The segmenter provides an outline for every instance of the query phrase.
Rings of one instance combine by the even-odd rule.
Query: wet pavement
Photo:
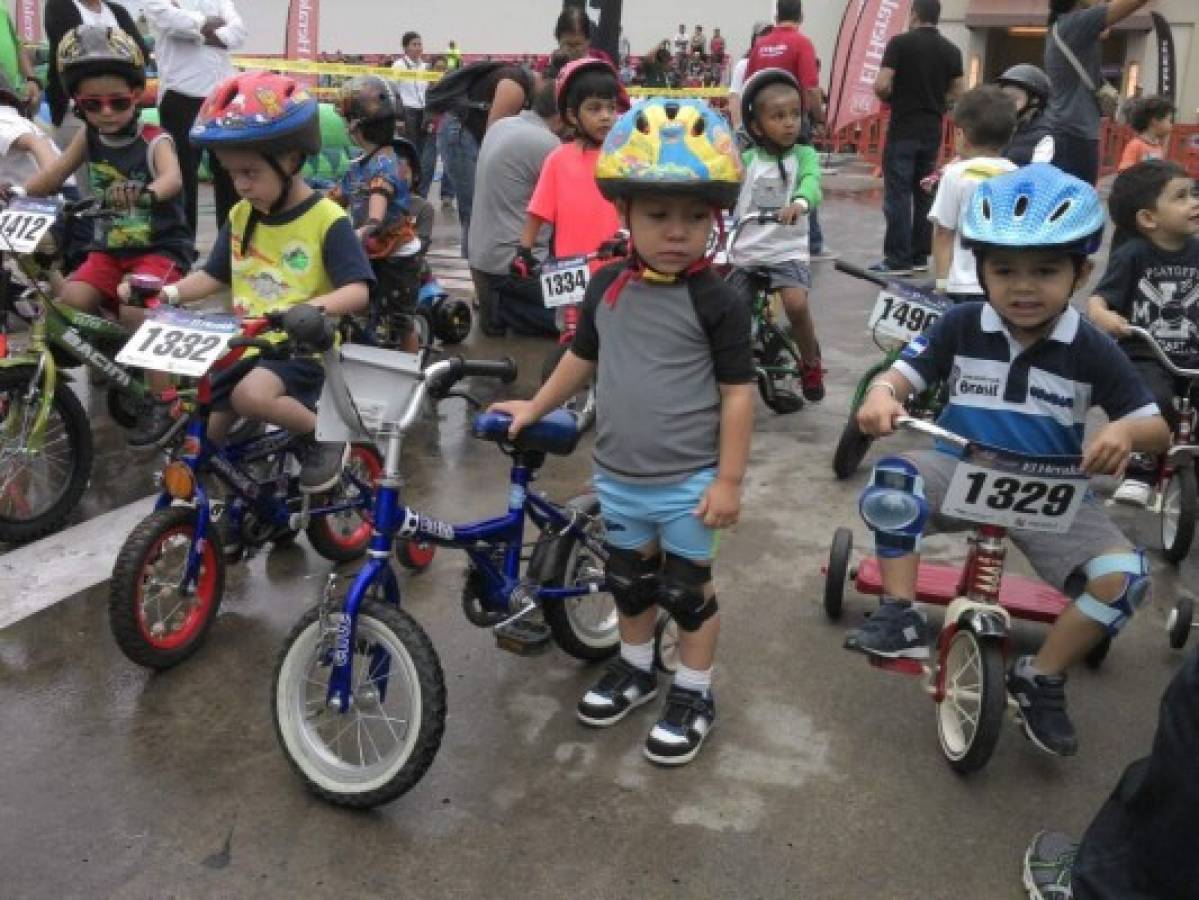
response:
[[[718,727],[698,760],[680,771],[657,769],[641,757],[641,744],[659,706],[651,704],[611,730],[589,731],[574,721],[573,706],[596,672],[556,651],[523,659],[497,649],[489,632],[468,625],[460,610],[464,557],[443,550],[423,576],[401,576],[405,607],[428,631],[445,671],[450,716],[441,750],[425,778],[400,800],[367,814],[340,811],[306,794],[276,745],[270,709],[270,683],[277,654],[289,629],[315,597],[329,567],[303,539],[230,568],[222,612],[203,651],[177,670],[155,675],[133,666],[118,651],[108,631],[104,584],[0,631],[0,865],[4,897],[371,897],[620,898],[1017,898],[1021,855],[1032,833],[1046,825],[1080,832],[1111,789],[1126,762],[1148,750],[1160,694],[1179,662],[1162,629],[1179,578],[1156,557],[1155,599],[1118,639],[1101,671],[1076,671],[1070,683],[1071,708],[1083,746],[1074,760],[1055,760],[1038,753],[1008,724],[990,766],[970,779],[953,774],[939,755],[932,705],[915,679],[879,672],[839,648],[844,627],[858,623],[874,601],[849,593],[844,623],[829,624],[821,607],[823,563],[834,526],[849,525],[860,548],[871,546],[855,508],[864,473],[844,485],[834,480],[829,463],[855,378],[876,355],[863,328],[875,290],[818,264],[813,304],[829,370],[826,402],[786,418],[759,407],[742,523],[723,539],[716,576],[724,620],[717,675]],[[424,511],[458,522],[496,514],[506,499],[506,459],[491,446],[469,438],[464,404],[451,401],[406,444],[407,499]],[[153,466],[128,455],[117,428],[92,404],[99,456],[88,503],[100,512],[150,491]],[[874,261],[881,230],[876,195],[833,195],[822,215],[830,245],[861,264]],[[472,356],[514,355],[522,366],[513,396],[531,393],[548,343],[474,338],[467,348]],[[549,461],[538,486],[559,499],[578,493],[588,481],[588,454]],[[1134,538],[1155,547],[1155,519],[1119,511]],[[962,551],[959,537],[930,539],[929,556],[953,558]],[[1021,625],[1016,644],[1033,647],[1044,629]]]

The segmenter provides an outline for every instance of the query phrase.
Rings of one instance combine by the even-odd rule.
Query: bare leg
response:
[[[796,287],[784,288],[780,291],[785,312],[791,325],[793,334],[801,356],[804,362],[811,364],[817,362],[820,354],[813,322],[810,314],[807,290]]]
[[[878,557],[881,573],[884,596],[902,600],[915,601],[918,569],[921,556],[915,552],[901,557]]]
[[[316,426],[316,415],[299,401],[287,395],[282,381],[273,373],[261,368],[253,370],[239,382],[232,394],[233,409],[240,415],[261,420],[287,430],[295,434],[307,434],[313,432]]]

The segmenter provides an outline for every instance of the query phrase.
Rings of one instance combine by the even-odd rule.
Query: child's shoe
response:
[[[294,450],[301,467],[299,478],[299,487],[302,493],[321,493],[332,489],[338,484],[342,471],[349,461],[350,446],[345,443],[318,442],[312,433],[301,438]]]
[[[1061,832],[1041,831],[1036,835],[1025,853],[1023,868],[1023,881],[1030,900],[1072,900],[1072,871],[1078,845],[1067,835]]]
[[[811,363],[801,360],[800,371],[803,396],[808,402],[820,402],[825,397],[825,390],[823,376],[824,372],[820,358]]]
[[[644,753],[649,760],[661,765],[674,766],[684,765],[694,759],[714,725],[715,711],[712,693],[704,694],[674,685],[668,694],[663,715],[647,736]]]
[[[606,727],[617,723],[635,709],[653,699],[657,693],[657,676],[655,672],[641,670],[620,656],[609,663],[604,673],[596,684],[586,693],[577,705],[577,717],[581,722],[594,727]]]
[[[877,611],[860,628],[849,631],[844,641],[844,648],[888,659],[904,658],[927,659],[929,655],[927,625],[924,616],[907,601],[884,600]]]
[[[1148,506],[1152,491],[1151,486],[1146,482],[1132,478],[1126,478],[1119,486],[1113,495],[1113,500],[1118,503],[1144,508]]]
[[[1066,712],[1065,675],[1049,676],[1034,673],[1029,668],[1030,656],[1014,660],[1007,674],[1007,689],[1018,705],[1022,730],[1032,743],[1049,753],[1059,756],[1073,756],[1077,751],[1077,738],[1073,725]]]

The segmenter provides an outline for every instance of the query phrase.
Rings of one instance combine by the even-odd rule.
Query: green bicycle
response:
[[[911,339],[933,325],[949,305],[949,300],[931,290],[912,284],[886,279],[848,263],[839,261],[834,264],[837,270],[879,286],[881,290],[868,324],[872,338],[884,355],[859,379],[850,405],[848,418],[834,452],[833,470],[838,479],[847,479],[857,471],[875,439],[861,432],[856,417],[870,384],[891,367]],[[944,386],[936,382],[908,401],[909,416],[930,421],[936,419],[944,405]]]

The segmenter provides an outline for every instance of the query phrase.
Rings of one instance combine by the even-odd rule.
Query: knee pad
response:
[[[1151,580],[1148,576],[1148,564],[1143,551],[1138,550],[1122,553],[1103,554],[1089,561],[1082,569],[1088,581],[1118,572],[1124,574],[1124,586],[1119,596],[1111,602],[1105,602],[1084,591],[1075,602],[1079,612],[1103,626],[1109,635],[1114,637],[1118,634],[1148,597]]]
[[[635,550],[625,550],[609,546],[605,570],[607,584],[619,613],[632,617],[644,612],[656,603],[660,585],[659,573],[663,556],[659,553],[647,558]]]
[[[706,599],[703,588],[711,579],[711,567],[666,552],[662,573],[661,589],[658,596],[658,603],[675,621],[681,630],[691,632],[699,630],[705,621],[717,612],[718,606],[715,596]]]
[[[872,476],[859,501],[860,515],[874,533],[877,555],[886,558],[900,557],[917,550],[923,530],[929,515],[929,507],[924,495],[924,482],[917,469],[911,462],[901,457],[890,456],[880,459],[873,469]]]

